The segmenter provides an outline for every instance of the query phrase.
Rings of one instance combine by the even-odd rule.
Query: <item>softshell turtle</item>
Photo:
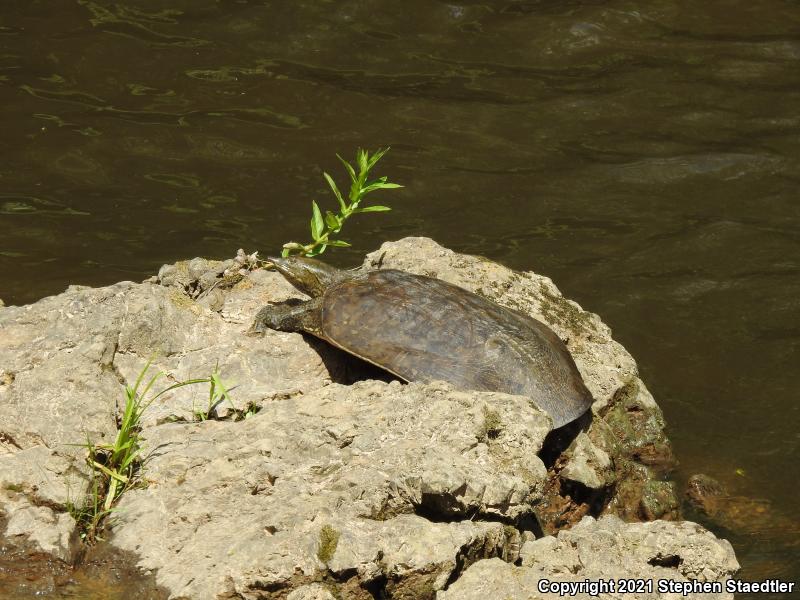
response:
[[[800,546],[800,521],[795,514],[782,511],[769,500],[732,494],[724,484],[706,474],[695,474],[688,479],[686,494],[692,520],[697,520],[719,535],[719,529],[736,547],[737,555],[744,556],[743,565],[748,580],[791,579],[797,568],[797,559]]]
[[[552,417],[556,429],[582,416],[592,404],[592,398],[562,340],[546,325],[517,311],[502,307],[481,296],[440,280],[397,270],[355,271],[339,270],[315,259],[290,257],[269,259],[292,285],[313,299],[297,304],[271,305],[259,310],[251,330],[261,332],[268,328],[283,331],[305,331],[384,369],[407,381],[427,382],[443,380],[462,390],[496,391],[527,396]]]
[[[772,507],[772,503],[766,499],[749,497],[731,494],[726,486],[714,478],[704,474],[694,474],[687,482],[686,496],[691,509],[710,520],[713,524],[726,529],[753,537],[777,540],[784,538],[791,539],[796,548],[800,535],[800,521],[796,518],[781,513]]]

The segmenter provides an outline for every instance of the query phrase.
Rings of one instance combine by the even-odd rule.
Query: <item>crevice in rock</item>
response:
[[[396,381],[405,382],[381,368],[344,351],[312,335],[301,332],[302,337],[306,342],[319,356],[330,375],[334,383],[345,385],[352,385],[357,382],[367,380],[378,380],[386,382]]]
[[[653,566],[657,566],[676,569],[683,564],[683,558],[677,555],[670,555],[662,556],[660,554],[648,560],[648,563]]]
[[[31,505],[42,508],[46,508],[58,514],[68,512],[68,505],[45,499],[37,494],[37,489],[33,489],[27,490],[23,488],[22,490],[13,490],[25,497]]]
[[[127,385],[127,381],[119,369],[115,362],[116,357],[118,353],[119,343],[119,339],[121,335],[121,330],[117,334],[117,339],[113,345],[113,351],[107,365],[103,365],[104,369],[112,373],[116,378],[119,383],[123,386]]]
[[[414,504],[414,513],[419,516],[433,523],[449,523],[467,519],[473,519],[477,511],[473,510],[465,512],[455,497],[457,495],[455,491],[452,495],[434,494],[423,493],[419,504]]]
[[[557,460],[576,438],[579,433],[588,431],[592,423],[593,417],[591,410],[587,410],[581,417],[559,428],[551,430],[547,435],[543,443],[539,456],[548,470],[549,471],[553,468]]]
[[[455,559],[455,565],[453,569],[443,587],[443,590],[447,590],[461,575],[465,568],[465,558],[463,549],[457,553]]]
[[[0,432],[0,444],[6,444],[12,446],[18,450],[23,450],[22,446],[16,442],[15,438],[6,432]]]
[[[387,591],[388,577],[384,574],[381,575],[370,581],[364,583],[362,586],[365,591],[370,594],[373,600],[386,600],[387,596]]]
[[[487,558],[499,557],[506,561],[507,548],[510,536],[506,535],[506,543],[500,551],[494,550],[486,551],[485,540],[481,544],[477,539],[475,542],[466,544],[459,549],[454,559],[455,565],[442,589],[447,590],[463,573],[469,566],[479,560]],[[517,555],[513,557],[516,561],[518,558],[518,551]]]
[[[358,572],[356,568],[350,568],[338,572],[328,571],[328,574],[331,579],[338,583],[345,583],[353,578],[358,576]]]
[[[539,521],[534,513],[530,513],[523,516],[517,520],[516,527],[521,533],[528,532],[532,533],[537,540],[545,535]]]
[[[256,580],[251,583],[248,587],[251,589],[260,591],[273,593],[276,592],[281,592],[294,587],[291,583],[284,581],[263,582]],[[300,585],[299,582],[294,585]]]
[[[544,534],[553,535],[562,529],[569,528],[585,516],[590,515],[596,517],[600,516],[606,507],[616,494],[616,487],[612,485],[597,490],[593,490],[577,482],[564,481],[558,475],[563,463],[559,459],[549,472],[548,481],[542,499],[536,507],[536,515]]]
[[[614,486],[608,486],[598,489],[592,489],[576,481],[562,481],[561,484],[560,494],[564,497],[569,497],[575,504],[582,505],[586,505],[590,514],[595,517],[599,516],[614,494]]]

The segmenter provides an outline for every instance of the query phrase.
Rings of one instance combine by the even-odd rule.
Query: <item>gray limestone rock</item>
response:
[[[588,516],[571,529],[524,544],[521,553],[522,565],[516,566],[494,559],[476,561],[448,589],[437,594],[437,600],[482,600],[486,598],[502,598],[510,600],[533,600],[565,597],[539,587],[544,579],[556,583],[611,581],[638,579],[653,582],[635,593],[607,592],[592,596],[587,589],[568,596],[581,600],[632,597],[644,600],[657,598],[728,599],[734,596],[724,591],[724,582],[740,568],[730,544],[717,538],[697,524],[656,521],[648,523],[625,523],[616,517],[608,516],[596,521]],[[692,581],[719,583],[723,591],[719,593],[660,593],[657,586],[660,579],[686,584]]]
[[[323,585],[318,583],[312,583],[298,588],[286,596],[286,600],[337,600],[335,595],[327,588]]]
[[[74,544],[75,520],[68,514],[67,503],[82,500],[87,490],[87,478],[76,466],[74,457],[61,455],[43,446],[34,446],[18,452],[0,455],[0,506],[7,520],[6,536],[22,536],[40,551],[51,554],[60,559],[69,562],[72,558],[76,549]]]
[[[101,289],[72,286],[65,292],[26,306],[3,307],[0,316],[0,508],[10,522],[5,535],[24,536],[45,551],[67,560],[76,523],[67,513],[67,505],[84,503],[88,479],[83,443],[110,443],[116,435],[116,421],[124,402],[124,384],[132,385],[148,361],[155,356],[153,372],[165,370],[164,386],[181,378],[208,376],[216,367],[225,381],[236,385],[233,402],[217,410],[221,414],[319,388],[329,383],[332,377],[321,356],[299,337],[276,332],[259,338],[245,335],[249,321],[229,319],[198,304],[179,289],[144,283],[121,282]],[[145,426],[172,418],[192,421],[193,410],[207,406],[208,387],[190,386],[159,398],[145,415]],[[252,315],[265,301],[285,299],[288,286],[281,276],[260,274],[258,278],[276,283],[261,285],[257,294],[251,290],[256,286],[243,285],[240,309]]]
[[[290,590],[297,585],[317,581],[327,570],[339,578],[357,578],[348,585],[362,590],[376,580],[386,580],[388,588],[429,590],[427,597],[444,586],[459,561],[503,554],[507,543],[503,525],[469,519],[492,516],[512,518],[531,513],[547,474],[537,454],[550,427],[550,420],[525,398],[502,394],[453,391],[443,384],[423,385],[367,381],[350,386],[332,385],[298,397],[268,403],[257,415],[244,421],[162,425],[148,429],[148,488],[127,492],[120,505],[112,543],[141,555],[143,568],[156,569],[158,582],[179,595],[202,598],[228,593],[255,598],[259,589]],[[505,424],[500,434],[487,443],[480,440],[487,407]],[[432,523],[418,514],[453,520],[449,523]]]
[[[567,461],[560,473],[560,478],[581,484],[588,488],[596,490],[605,487],[614,481],[613,464],[607,452],[593,443],[586,433],[580,432],[567,452]]]
[[[22,536],[31,544],[42,552],[47,553],[67,563],[71,562],[77,548],[74,542],[75,534],[75,522],[71,515],[61,510],[57,510],[44,506],[37,506],[24,499],[16,501],[12,498],[6,498],[3,502],[3,509],[6,514],[7,523],[4,535],[9,537]]]

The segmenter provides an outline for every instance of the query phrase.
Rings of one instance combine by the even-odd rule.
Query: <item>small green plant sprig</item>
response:
[[[217,367],[207,380],[201,380],[210,382],[208,402],[205,410],[201,409],[193,409],[193,415],[197,421],[205,421],[209,419],[218,405],[226,399],[231,403],[231,407],[236,410],[230,397],[227,385],[221,380]]]
[[[312,200],[312,215],[310,223],[310,232],[313,241],[305,245],[295,242],[290,242],[283,245],[282,256],[285,257],[294,255],[312,257],[323,253],[328,246],[339,247],[346,247],[351,245],[336,237],[340,232],[346,220],[354,214],[373,212],[382,212],[391,210],[388,206],[376,205],[361,207],[360,205],[366,195],[380,189],[390,189],[404,187],[399,184],[388,182],[386,177],[380,177],[372,181],[368,181],[369,172],[390,148],[380,149],[371,154],[366,150],[358,149],[356,156],[357,175],[353,166],[337,154],[349,175],[351,184],[347,199],[345,199],[330,175],[325,172],[323,174],[339,204],[339,213],[326,211],[324,217],[316,202]]]
[[[71,512],[82,529],[81,538],[88,543],[96,541],[104,519],[111,514],[113,505],[123,492],[135,484],[141,463],[141,420],[145,411],[157,398],[174,389],[193,384],[208,383],[212,385],[212,398],[219,396],[219,392],[213,393],[221,384],[216,371],[208,378],[191,379],[177,382],[151,394],[152,389],[158,379],[166,374],[160,371],[145,383],[145,378],[152,363],[150,359],[139,374],[133,386],[125,385],[125,405],[114,444],[95,444],[88,438],[82,446],[87,449],[87,463],[92,471],[92,484],[87,501],[81,508],[69,503]],[[223,392],[227,398],[227,389]]]
[[[109,453],[105,466],[94,460],[92,465],[109,477],[109,485],[103,508],[108,511],[114,501],[130,483],[140,460],[140,442],[141,420],[145,410],[158,398],[171,390],[189,385],[210,382],[212,378],[202,378],[180,381],[162,389],[148,398],[149,393],[157,380],[166,374],[160,371],[150,378],[144,388],[140,391],[143,382],[152,361],[148,361],[133,386],[125,385],[126,400],[123,415],[114,444],[108,446],[98,445],[93,448],[101,449]]]

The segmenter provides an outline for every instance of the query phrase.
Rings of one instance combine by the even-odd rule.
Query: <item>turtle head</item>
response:
[[[267,258],[275,267],[294,287],[312,297],[320,297],[329,286],[341,279],[342,271],[315,259],[293,256],[294,257],[277,258],[271,257]]]

